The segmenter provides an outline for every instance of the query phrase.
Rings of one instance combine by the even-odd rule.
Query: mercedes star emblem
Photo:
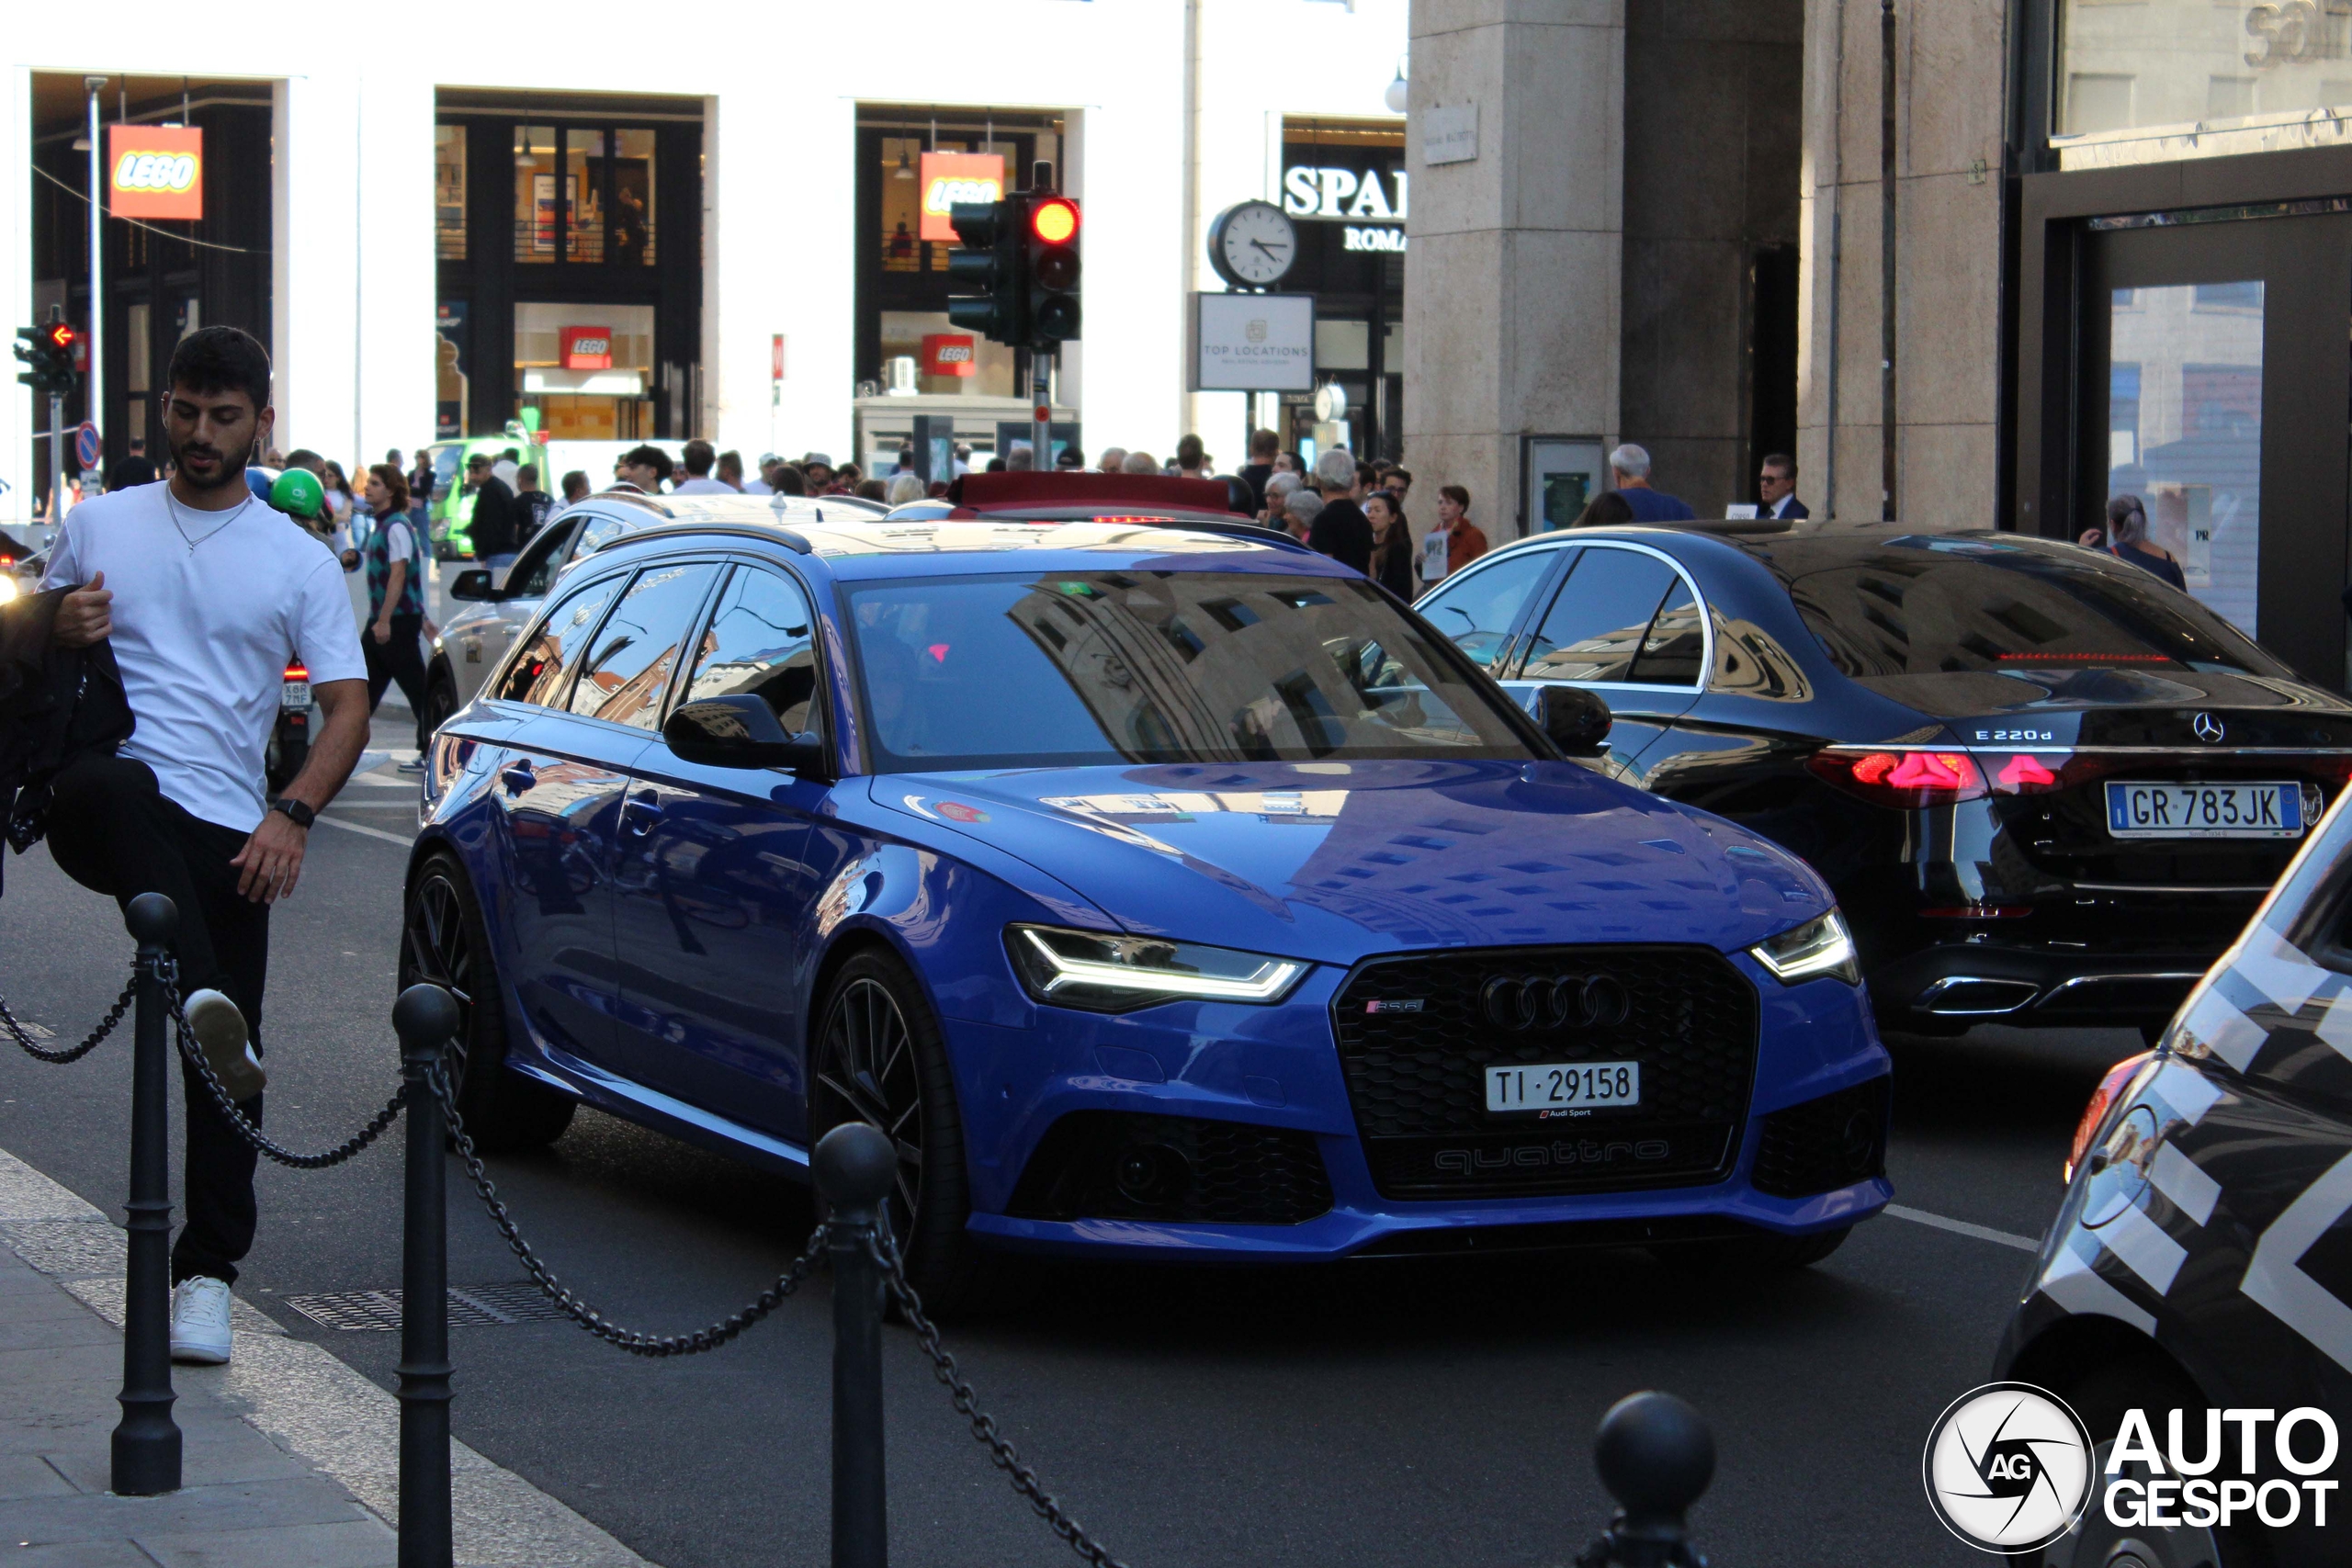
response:
[[[2196,715],[2192,722],[2193,731],[2199,739],[2209,744],[2219,744],[2224,739],[2225,730],[2223,724],[2210,713],[2200,712]]]

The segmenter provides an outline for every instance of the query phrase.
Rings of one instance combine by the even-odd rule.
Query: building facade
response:
[[[1041,162],[1085,209],[1082,338],[1063,356],[1053,396],[1085,444],[1167,450],[1196,430],[1223,466],[1238,467],[1252,416],[1296,421],[1309,399],[1194,391],[1187,349],[1193,292],[1222,290],[1203,253],[1215,214],[1241,199],[1283,200],[1287,161],[1348,140],[1347,157],[1400,156],[1403,119],[1385,101],[1406,54],[1406,0],[1007,0],[975,13],[944,0],[763,11],[697,4],[664,13],[594,4],[551,28],[538,12],[494,0],[464,12],[465,47],[428,14],[390,28],[347,7],[253,36],[195,37],[155,4],[112,5],[103,39],[66,14],[31,13],[10,29],[0,116],[17,150],[0,171],[0,198],[28,216],[17,243],[0,247],[0,288],[28,326],[55,309],[90,327],[88,83],[96,79],[103,178],[118,130],[203,131],[200,219],[107,217],[102,228],[96,409],[78,392],[67,422],[95,419],[110,457],[153,452],[159,378],[182,332],[223,321],[254,331],[275,355],[280,443],[360,461],[528,416],[557,438],[706,438],[745,454],[895,450],[900,411],[946,412],[985,450],[1001,416],[1026,412],[1014,354],[949,330],[939,201],[970,193],[990,167],[1012,189]],[[1350,443],[1399,440],[1403,214],[1339,226],[1312,278],[1333,376],[1351,379]],[[0,519],[31,518],[45,489],[47,408],[16,386],[0,403]],[[1394,229],[1393,250],[1340,252],[1346,227]]]
[[[1416,0],[1407,168],[1413,188],[1405,405],[1408,462],[1471,487],[1490,536],[1553,526],[1605,478],[1600,455],[1620,439],[1650,448],[1658,483],[1710,515],[1751,501],[1758,458],[1791,450],[1813,515],[2080,536],[2118,496],[2135,496],[2197,594],[2314,680],[2346,681],[2352,348],[2352,4],[2301,0]]]

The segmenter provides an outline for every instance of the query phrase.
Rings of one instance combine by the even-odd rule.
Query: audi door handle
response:
[[[639,836],[648,832],[662,815],[658,797],[649,792],[628,800],[624,806],[623,818],[624,829]]]

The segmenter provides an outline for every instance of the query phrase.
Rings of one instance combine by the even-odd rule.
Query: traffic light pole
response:
[[[89,164],[89,257],[90,309],[87,333],[88,367],[85,382],[85,418],[103,434],[104,320],[103,258],[106,193],[105,161],[101,133],[99,92],[108,79],[103,76],[85,76],[87,97],[87,133],[90,142]]]
[[[1050,425],[1054,388],[1055,354],[1049,350],[1033,350],[1031,356],[1033,422],[1032,447],[1034,470],[1039,473],[1051,471],[1054,466],[1050,446]]]
[[[49,428],[51,494],[50,519],[52,527],[61,526],[63,520],[65,484],[63,469],[63,444],[64,398],[61,392],[51,391],[49,395]]]

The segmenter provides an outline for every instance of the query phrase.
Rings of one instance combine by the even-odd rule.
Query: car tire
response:
[[[907,1279],[930,1316],[967,1315],[995,1297],[999,1262],[975,1245],[967,1229],[971,1206],[962,1125],[944,1037],[919,983],[897,955],[876,946],[859,952],[842,964],[829,986],[811,1036],[808,1122],[813,1140],[847,1122],[863,1121],[889,1135],[901,1154],[898,1184],[888,1201],[890,1224],[901,1248]]]
[[[499,982],[483,920],[468,875],[455,855],[440,850],[427,856],[413,880],[405,905],[399,976],[401,988],[419,982],[442,985],[458,1003],[459,1027],[448,1060],[459,1117],[478,1148],[490,1154],[542,1147],[560,1137],[572,1120],[578,1101],[563,1092],[505,1069],[506,1034]]]
[[[449,677],[443,675],[429,681],[422,723],[424,735],[429,739],[453,716],[458,706],[454,682]]]
[[[1835,1253],[1852,1233],[1849,1225],[1798,1236],[1758,1235],[1677,1245],[1655,1249],[1652,1255],[1669,1269],[1697,1278],[1759,1275],[1790,1271],[1817,1264]]]
[[[2016,1560],[2045,1568],[2108,1568],[2109,1564],[2131,1564],[2134,1568],[2253,1568],[2267,1560],[2239,1530],[2221,1531],[2185,1525],[2161,1528],[2118,1526],[2108,1519],[2097,1490],[2076,1529],[2033,1557]],[[2056,1391],[2088,1427],[2094,1441],[2094,1486],[2104,1469],[2126,1409],[2147,1410],[2160,1441],[2166,1424],[2165,1413],[2176,1408],[2183,1410],[2185,1430],[2201,1429],[2207,1402],[2187,1380],[2168,1368],[2153,1363],[2109,1367]],[[2146,1465],[2128,1463],[2123,1473],[2147,1479]]]

